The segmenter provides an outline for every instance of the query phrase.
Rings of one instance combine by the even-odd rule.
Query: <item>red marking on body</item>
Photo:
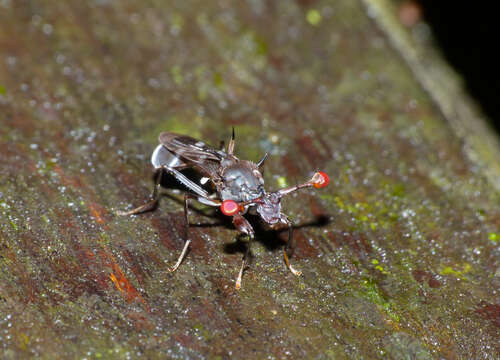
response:
[[[233,216],[239,213],[240,209],[239,205],[233,200],[224,200],[221,205],[221,210],[224,215],[229,216]]]

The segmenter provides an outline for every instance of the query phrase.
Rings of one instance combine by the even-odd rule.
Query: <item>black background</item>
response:
[[[418,2],[422,8],[423,18],[431,27],[434,36],[446,59],[463,77],[469,92],[481,106],[484,113],[488,116],[491,123],[496,132],[500,134],[500,58],[499,54],[500,42],[500,14],[494,6],[498,2],[492,1],[482,1],[478,2],[460,1],[426,0],[419,0]]]

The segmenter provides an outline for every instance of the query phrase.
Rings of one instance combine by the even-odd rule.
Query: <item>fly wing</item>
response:
[[[195,139],[191,137],[170,132],[162,132],[159,137],[159,141],[166,149],[179,158],[184,163],[197,169],[204,175],[209,177],[213,180],[220,179],[216,169],[218,169],[222,160],[227,157],[226,153],[222,151],[214,149],[206,144],[202,141]]]
[[[161,144],[156,147],[151,157],[151,162],[156,169],[164,167],[180,170],[185,168],[189,166],[185,163],[177,156],[171,152],[164,146]]]

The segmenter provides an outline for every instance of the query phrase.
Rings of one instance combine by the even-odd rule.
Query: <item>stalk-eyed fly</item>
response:
[[[246,160],[240,160],[233,154],[235,142],[233,129],[232,137],[226,149],[218,150],[207,145],[202,141],[187,136],[169,132],[160,133],[159,140],[160,144],[154,151],[150,160],[158,173],[156,179],[151,201],[130,211],[119,211],[118,215],[129,215],[136,214],[150,210],[156,207],[162,175],[166,173],[170,174],[189,190],[184,196],[184,212],[187,235],[189,230],[188,211],[188,202],[192,199],[207,205],[218,207],[224,215],[232,217],[232,222],[238,231],[248,236],[251,241],[254,237],[254,229],[243,215],[248,212],[257,215],[272,228],[284,225],[288,228],[288,240],[283,253],[285,264],[294,275],[300,276],[301,272],[292,267],[289,260],[294,251],[293,229],[292,224],[286,215],[281,212],[281,198],[299,189],[309,187],[321,188],[327,186],[330,178],[325,173],[320,171],[315,173],[309,181],[273,192],[266,192],[261,170],[267,157],[267,153],[256,163]],[[236,290],[241,287],[242,274],[249,256],[250,248],[248,243],[236,281]],[[171,273],[178,268],[186,254],[191,241],[186,235],[184,247],[174,266],[170,269]],[[199,182],[191,179],[180,171],[190,168],[199,173],[202,177]],[[211,183],[213,192],[209,193],[204,186],[207,182]]]

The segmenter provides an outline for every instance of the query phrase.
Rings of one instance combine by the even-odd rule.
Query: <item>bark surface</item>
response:
[[[44,1],[15,1],[0,1],[0,353],[2,359],[46,358],[96,358],[288,359],[493,359],[499,357],[500,306],[498,302],[499,276],[500,198],[482,161],[489,156],[470,157],[467,144],[432,97],[423,88],[413,65],[393,47],[394,42],[368,15],[366,4],[353,0],[321,1]],[[114,213],[146,203],[153,185],[149,157],[162,130],[187,134],[218,147],[221,140],[229,141],[232,126],[236,131],[236,156],[256,161],[269,151],[264,174],[268,191],[306,180],[317,169],[327,173],[333,178],[328,188],[303,190],[285,200],[282,209],[294,221],[297,249],[291,262],[304,276],[295,278],[283,264],[282,251],[288,232],[267,231],[250,219],[256,231],[251,264],[244,274],[241,291],[233,288],[245,248],[229,220],[213,209],[194,203],[190,216],[191,250],[175,274],[168,272],[182,249],[184,233],[183,194],[166,189],[157,210],[133,217],[118,217]]]

